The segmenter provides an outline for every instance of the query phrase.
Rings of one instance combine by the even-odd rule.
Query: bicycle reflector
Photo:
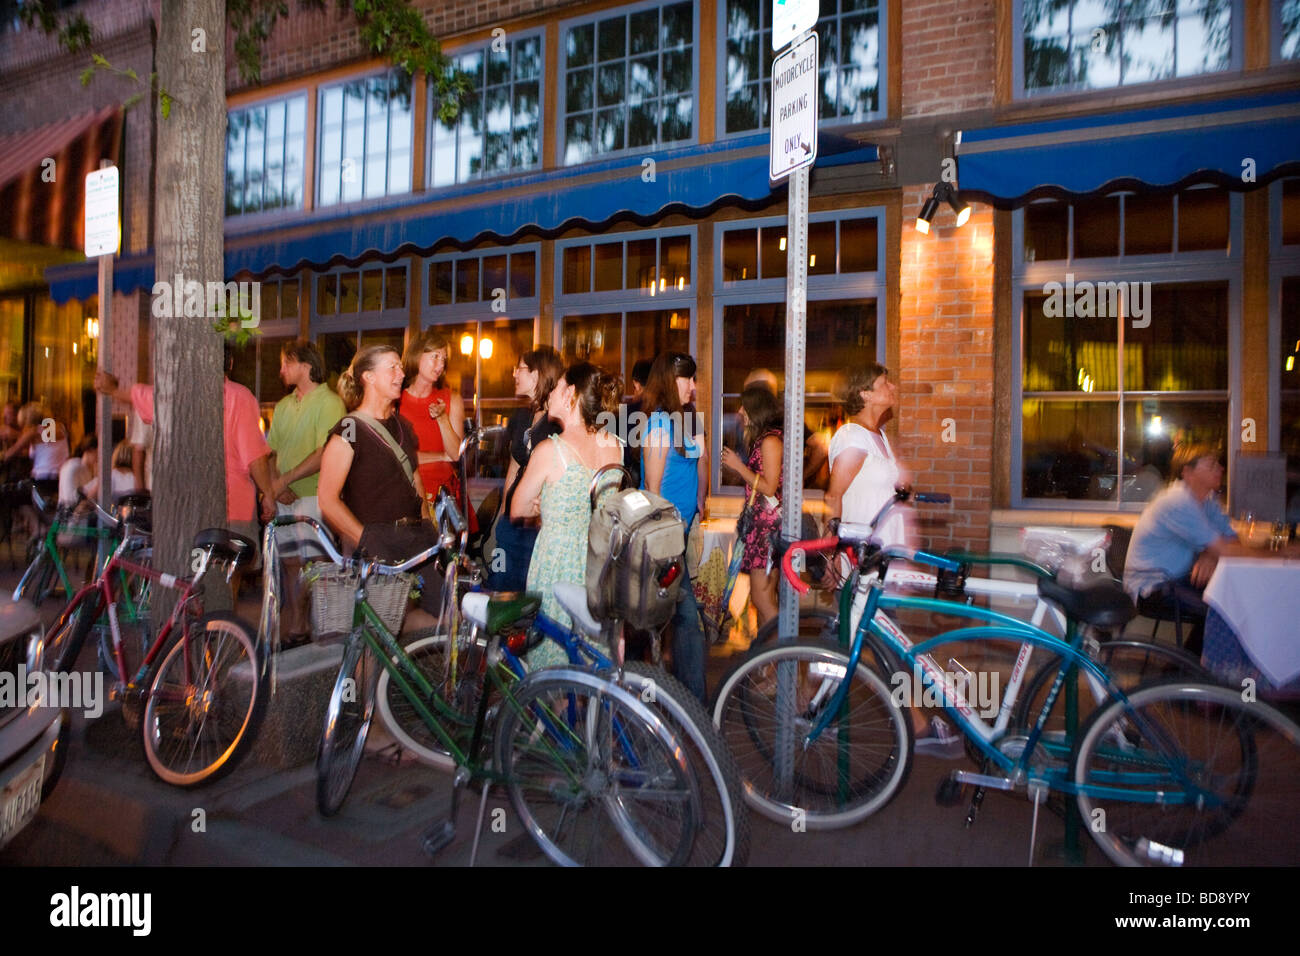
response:
[[[682,563],[680,558],[671,562],[665,570],[658,576],[658,583],[661,588],[667,588],[671,586],[681,574],[682,570]]]

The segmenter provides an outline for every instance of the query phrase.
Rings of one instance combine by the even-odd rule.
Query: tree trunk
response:
[[[226,115],[225,94],[225,0],[167,0],[161,7],[157,55],[158,85],[172,97],[170,116],[158,118],[155,228],[156,280],[174,286],[179,274],[182,285],[224,281],[223,244]],[[224,466],[222,341],[208,317],[160,317],[156,308],[151,322],[155,394],[154,565],[172,574],[191,574],[190,544],[197,529],[226,525]]]

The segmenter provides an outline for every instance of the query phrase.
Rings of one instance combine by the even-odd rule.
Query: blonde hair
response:
[[[341,374],[338,381],[338,393],[348,411],[353,411],[360,406],[364,397],[364,384],[361,375],[375,368],[381,355],[387,353],[400,354],[396,348],[390,345],[375,345],[363,349],[355,355],[348,369]]]
[[[49,416],[47,409],[40,402],[34,401],[22,406],[18,413],[18,423],[20,427],[33,427]]]
[[[129,442],[123,439],[114,447],[111,458],[111,467],[115,469],[118,468],[125,468],[130,469],[133,465],[133,445]]]

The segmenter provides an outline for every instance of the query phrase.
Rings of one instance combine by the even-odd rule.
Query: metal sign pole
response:
[[[96,394],[96,431],[98,444],[97,467],[100,506],[109,511],[112,501],[112,400],[111,396]],[[97,362],[99,370],[111,374],[109,348],[111,337],[111,316],[114,280],[113,271],[116,253],[111,252],[98,256],[98,337]],[[102,567],[111,552],[109,538],[100,537],[98,561]],[[99,169],[105,169],[114,165],[111,160],[101,159]]]

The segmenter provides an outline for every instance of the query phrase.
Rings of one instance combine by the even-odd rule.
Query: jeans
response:
[[[705,677],[705,639],[700,620],[700,612],[688,572],[684,564],[679,595],[673,619],[674,634],[673,643],[673,674],[692,693],[703,702],[707,703]]]
[[[1192,584],[1189,575],[1178,580],[1167,582],[1137,603],[1139,613],[1174,622],[1176,609],[1182,623],[1184,648],[1197,655],[1201,651],[1208,608],[1203,599],[1203,590]]]

